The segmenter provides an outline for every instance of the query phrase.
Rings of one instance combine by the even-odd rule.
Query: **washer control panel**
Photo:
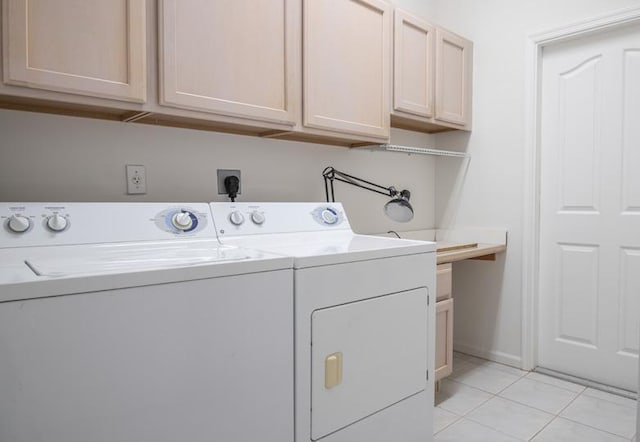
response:
[[[219,203],[211,203],[211,210],[218,237],[243,235],[306,232],[336,230],[351,230],[343,208],[340,203],[265,203],[221,202]]]
[[[34,207],[30,205],[17,205],[8,205],[0,214],[0,221],[3,225],[5,231],[13,235],[28,235],[38,230],[43,230],[55,234],[63,233],[71,227],[71,216],[66,206],[62,205],[46,205],[38,207]]]
[[[205,203],[12,203],[0,203],[0,248],[9,247],[101,243],[171,239],[180,236],[216,239],[216,234],[210,221],[210,206]]]
[[[207,217],[203,214],[192,208],[188,207],[174,207],[164,210],[157,214],[155,218],[155,223],[160,229],[173,234],[186,234],[198,232],[206,226],[207,222]]]

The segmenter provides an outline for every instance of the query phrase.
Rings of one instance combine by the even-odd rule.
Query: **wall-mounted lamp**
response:
[[[334,191],[334,180],[339,181],[393,198],[385,204],[384,209],[385,214],[391,219],[398,222],[407,222],[411,220],[414,214],[412,206],[409,202],[410,194],[408,190],[397,191],[393,186],[385,187],[371,182],[345,173],[337,170],[332,167],[326,167],[322,174],[324,179],[326,196],[327,202],[335,202]]]

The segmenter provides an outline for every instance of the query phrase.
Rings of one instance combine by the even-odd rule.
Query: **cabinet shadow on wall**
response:
[[[437,157],[436,163],[435,182],[435,226],[439,229],[450,229],[455,226],[462,192],[471,163],[473,157],[469,156],[465,158],[449,157]],[[468,153],[468,146],[471,134],[468,132],[457,131],[435,135],[436,148]]]

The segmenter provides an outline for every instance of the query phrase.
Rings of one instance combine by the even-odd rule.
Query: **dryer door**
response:
[[[315,440],[351,424],[421,391],[426,388],[427,354],[427,288],[420,288],[407,291],[317,310],[312,313],[312,388],[311,437]]]

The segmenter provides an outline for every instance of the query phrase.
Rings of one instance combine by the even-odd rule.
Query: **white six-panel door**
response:
[[[539,366],[630,390],[637,390],[640,301],[640,29],[636,26],[598,34],[545,48],[543,56],[541,115],[540,274],[539,289]]]

